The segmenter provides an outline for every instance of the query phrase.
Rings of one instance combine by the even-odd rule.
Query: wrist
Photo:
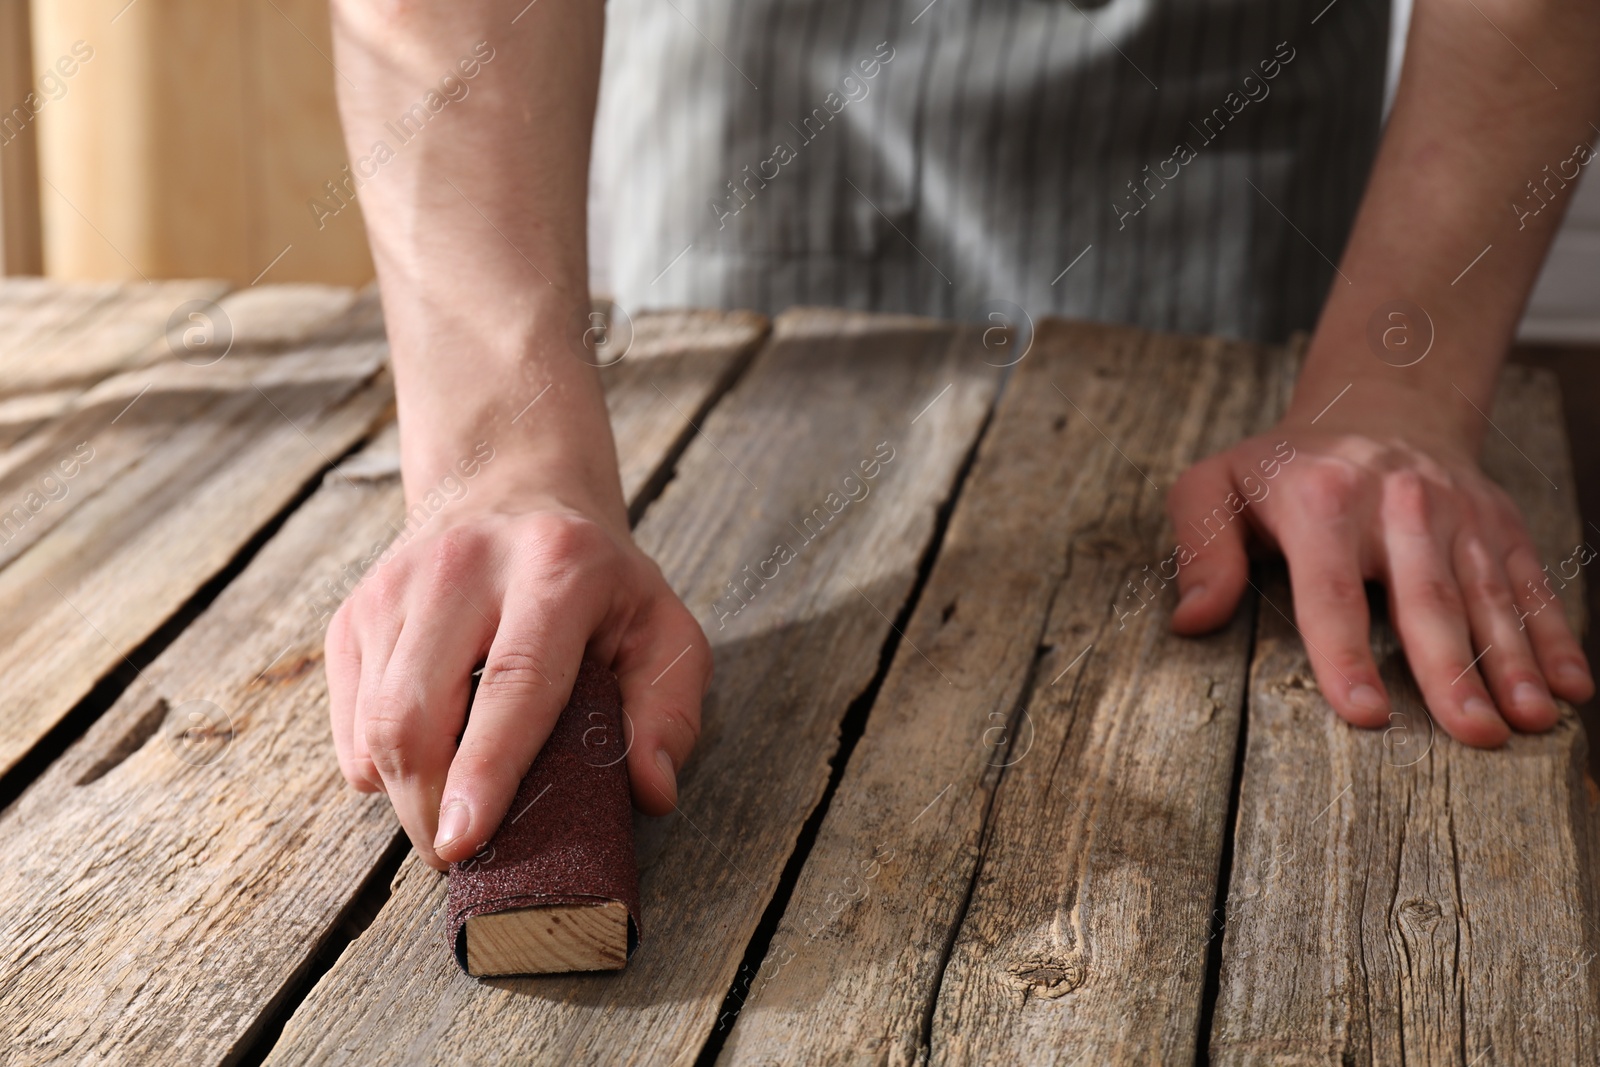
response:
[[[560,447],[529,447],[519,442],[497,444],[487,433],[446,463],[430,455],[428,461],[401,459],[408,511],[420,507],[430,515],[443,515],[447,526],[481,515],[513,515],[552,510],[574,512],[599,523],[620,540],[632,536],[614,459],[607,465],[593,462],[588,450]],[[609,456],[613,454],[609,434],[596,452]]]
[[[1487,402],[1468,396],[1449,381],[1366,371],[1311,371],[1310,367],[1298,381],[1280,424],[1301,429],[1337,433],[1358,433],[1379,438],[1396,437],[1431,446],[1435,450],[1475,460],[1483,443],[1485,420],[1473,406],[1484,407]]]
[[[494,365],[478,373],[474,389],[445,388],[433,382],[411,380],[398,397],[402,473],[408,507],[431,495],[436,505],[441,492],[452,501],[452,512],[523,512],[545,507],[553,500],[604,524],[614,535],[627,536],[629,527],[609,418],[597,373],[571,359],[531,365]]]

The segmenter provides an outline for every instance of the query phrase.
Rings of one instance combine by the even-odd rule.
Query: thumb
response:
[[[1187,470],[1168,493],[1167,509],[1178,543],[1180,601],[1170,621],[1175,633],[1197,635],[1216,630],[1231,618],[1247,583],[1246,522],[1229,504],[1244,500],[1237,493],[1225,454],[1208,458]]]

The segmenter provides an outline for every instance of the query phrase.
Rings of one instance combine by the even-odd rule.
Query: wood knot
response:
[[[1086,979],[1086,968],[1080,959],[1035,959],[1014,964],[1008,969],[1013,981],[1021,988],[1025,998],[1030,995],[1046,999],[1057,999],[1079,988]]]
[[[1399,918],[1402,924],[1430,931],[1439,925],[1443,917],[1443,910],[1437,902],[1430,899],[1420,898],[1413,898],[1403,902],[1399,908]]]
[[[318,651],[310,655],[289,657],[272,665],[252,682],[252,688],[260,688],[273,685],[280,685],[297,680],[318,666],[322,661],[322,653]]]

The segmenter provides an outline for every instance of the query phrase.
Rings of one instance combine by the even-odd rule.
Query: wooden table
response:
[[[403,517],[379,310],[370,294],[302,285],[235,292],[206,282],[125,286],[0,285],[0,664],[7,682],[0,717],[2,1063],[1031,1063],[1558,1064],[1600,1062],[1600,834],[1576,718],[1492,753],[1462,748],[1431,727],[1385,625],[1375,635],[1401,709],[1388,732],[1347,729],[1320,698],[1298,636],[1282,568],[1266,564],[1233,624],[1202,641],[1168,633],[1173,591],[1149,579],[1170,552],[1162,494],[1188,462],[1270,423],[1293,379],[1292,350],[1048,321],[1008,378],[978,333],[928,321],[828,312],[641,315],[628,357],[604,373],[638,539],[702,621],[716,649],[716,677],[676,815],[638,821],[644,944],[623,974],[475,982],[457,972],[441,935],[443,879],[410,857],[387,801],[344,786],[328,738],[321,641],[327,613]],[[1552,379],[1513,367],[1492,413],[1487,466],[1525,509],[1553,567],[1582,542]],[[234,338],[220,362],[162,337],[174,308],[219,299]]]

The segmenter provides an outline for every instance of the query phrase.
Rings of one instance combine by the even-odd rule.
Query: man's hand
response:
[[[696,621],[629,536],[556,501],[545,499],[522,510],[439,516],[452,521],[413,539],[369,575],[333,618],[326,639],[332,725],[341,771],[357,790],[386,792],[419,855],[436,868],[468,858],[488,840],[504,817],[522,778],[565,705],[585,652],[617,671],[626,710],[627,761],[636,805],[649,814],[668,814],[676,801],[675,770],[687,759],[699,732],[699,705],[712,671],[709,645]],[[485,667],[468,717],[469,675],[480,661]]]
[[[326,642],[333,732],[342,772],[359,789],[386,791],[421,857],[434,866],[470,857],[493,834],[565,703],[585,654],[616,669],[622,686],[634,800],[646,813],[665,814],[676,800],[674,774],[693,744],[711,659],[705,637],[654,566],[632,543],[601,383],[579,335],[590,305],[585,249],[587,177],[604,17],[601,0],[531,5],[524,0],[456,0],[449,4],[334,0],[332,7],[341,113],[382,293],[396,387],[403,479],[409,504],[428,499],[482,442],[495,450],[493,470],[475,476],[469,493],[437,513],[368,577],[333,619]],[[487,664],[469,716],[467,706],[471,671]]]
[[[1499,371],[1546,250],[1571,197],[1572,160],[1584,159],[1600,110],[1600,7],[1591,0],[1415,0],[1401,77],[1375,166],[1284,420],[1273,430],[1201,463],[1182,477],[1167,501],[1178,539],[1200,552],[1180,570],[1175,630],[1196,634],[1223,624],[1246,584],[1246,527],[1288,556],[1297,622],[1324,696],[1352,724],[1384,725],[1390,708],[1370,651],[1364,580],[1382,581],[1404,651],[1433,714],[1451,735],[1471,745],[1496,746],[1509,731],[1549,729],[1557,717],[1551,694],[1579,702],[1594,692],[1590,674],[1516,508],[1476,462]],[[1389,350],[1391,308],[1409,305],[1404,349]],[[1232,523],[1211,516],[1215,507],[1231,514],[1230,496],[1249,501]],[[1275,453],[1281,442],[1294,452],[1288,463]],[[1282,463],[1269,481],[1261,461]],[[1537,187],[1536,212],[1523,205]]]
[[[1358,726],[1386,726],[1391,707],[1371,652],[1365,580],[1384,583],[1398,636],[1429,708],[1448,734],[1467,744],[1492,747],[1506,740],[1509,726],[1524,731],[1545,731],[1558,720],[1551,694],[1581,702],[1595,691],[1588,668],[1514,502],[1481,472],[1467,443],[1417,417],[1416,398],[1379,397],[1377,405],[1330,412],[1313,425],[1293,413],[1278,426],[1190,469],[1174,487],[1167,501],[1177,540],[1198,552],[1179,572],[1180,602],[1171,622],[1178,633],[1195,634],[1215,629],[1231,615],[1248,583],[1247,536],[1252,531],[1287,558],[1294,594],[1294,616],[1323,695],[1344,719]],[[1410,424],[1394,416],[1411,404]]]

